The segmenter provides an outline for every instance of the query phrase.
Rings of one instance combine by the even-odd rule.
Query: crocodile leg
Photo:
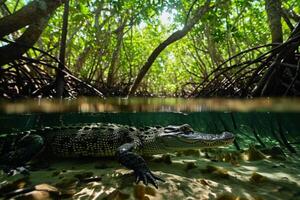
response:
[[[44,144],[44,142],[41,136],[32,134],[34,135],[27,135],[22,138],[15,143],[10,150],[10,151],[0,156],[0,165],[4,166],[6,172],[10,173],[13,169],[17,169],[24,170],[23,166],[39,153],[43,148]]]
[[[164,180],[156,176],[151,172],[144,159],[139,155],[133,152],[134,147],[134,143],[125,143],[119,147],[116,153],[119,162],[124,166],[130,169],[134,170],[134,172],[136,179],[136,183],[140,182],[141,180],[146,186],[149,183],[153,185],[158,189],[158,185],[156,180],[163,181],[164,183]]]

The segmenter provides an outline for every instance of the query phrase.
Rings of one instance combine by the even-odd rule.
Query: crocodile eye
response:
[[[193,130],[190,125],[186,124],[185,124],[181,126],[180,129],[182,132],[189,133],[193,131]]]

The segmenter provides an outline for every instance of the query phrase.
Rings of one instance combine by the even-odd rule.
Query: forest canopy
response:
[[[1,40],[0,55],[0,89],[1,97],[14,98],[27,96],[32,97],[40,96],[45,97],[54,96],[61,87],[60,96],[97,95],[113,96],[118,95],[197,96],[237,96],[300,95],[299,68],[300,0],[222,0],[121,0],[50,0],[0,0],[0,36]],[[273,89],[276,84],[278,92]]]

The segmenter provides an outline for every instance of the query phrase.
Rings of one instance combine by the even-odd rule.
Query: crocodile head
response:
[[[196,149],[214,147],[228,145],[233,143],[235,137],[232,133],[228,132],[224,132],[220,134],[207,134],[194,131],[188,124],[185,124],[180,126],[168,126],[163,128],[163,131],[160,131],[156,137],[156,142],[160,143],[160,146],[162,146],[168,151],[178,151],[192,149]]]

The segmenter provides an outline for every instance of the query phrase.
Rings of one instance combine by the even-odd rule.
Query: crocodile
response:
[[[229,132],[224,132],[220,134],[206,134],[195,131],[187,124],[177,126],[171,125],[163,127],[159,126],[137,128],[131,126],[108,123],[94,123],[87,125],[80,125],[53,127],[46,127],[38,130],[33,130],[10,134],[0,136],[0,165],[4,166],[8,169],[15,169],[23,166],[34,158],[38,154],[44,153],[48,156],[52,156],[64,158],[97,157],[116,157],[120,164],[129,169],[133,170],[136,178],[137,183],[141,181],[146,185],[151,184],[158,188],[157,181],[165,181],[152,173],[142,156],[148,156],[158,154],[170,153],[180,151],[221,146],[231,144],[234,140],[234,135]]]

